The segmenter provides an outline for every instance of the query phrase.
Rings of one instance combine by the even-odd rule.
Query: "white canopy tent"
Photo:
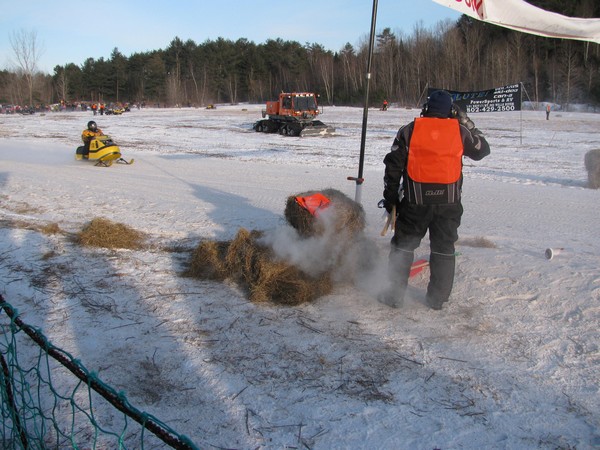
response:
[[[579,40],[600,43],[600,18],[574,18],[541,9],[522,0],[433,0],[434,2],[460,12],[473,18],[508,28],[527,33],[556,38]]]

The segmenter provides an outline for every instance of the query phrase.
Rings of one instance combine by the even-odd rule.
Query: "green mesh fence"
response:
[[[26,324],[20,319],[17,311],[0,296],[0,388],[1,402],[0,448],[5,449],[157,449],[161,448],[198,449],[189,439],[177,433],[156,418],[133,407],[123,393],[119,393],[102,381],[68,353],[52,345],[40,330]]]

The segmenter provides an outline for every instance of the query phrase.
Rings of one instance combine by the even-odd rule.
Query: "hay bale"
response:
[[[274,262],[263,256],[256,260],[254,276],[254,282],[249,284],[250,299],[255,302],[261,302],[272,301],[276,303],[291,304],[301,303],[301,301],[294,300],[299,292],[303,292],[302,286],[304,281],[300,279],[298,270],[287,264]],[[301,298],[306,298],[302,294]],[[289,293],[293,295],[286,295]]]
[[[288,223],[297,230],[300,235],[305,237],[318,236],[328,232],[355,235],[360,233],[364,230],[366,223],[365,215],[362,205],[352,200],[340,191],[333,189],[326,189],[319,191],[310,191],[298,194],[288,197],[286,204],[284,215]],[[309,196],[319,192],[326,196],[331,202],[329,207],[316,217],[296,202],[296,197]]]
[[[211,279],[222,280],[229,278],[238,283],[248,291],[250,300],[254,302],[270,302],[286,305],[295,305],[312,301],[321,296],[331,292],[332,286],[330,279],[327,274],[317,278],[313,278],[296,267],[286,262],[276,259],[271,249],[258,243],[258,239],[262,236],[261,232],[247,230],[242,228],[231,242],[210,243],[208,240],[200,244],[194,251],[188,273],[192,276],[204,279]]]
[[[256,302],[261,302],[270,301],[274,303],[292,306],[313,301],[318,298],[331,292],[332,286],[330,279],[327,275],[317,278],[312,278],[297,268],[289,264],[265,259],[261,259],[258,263],[258,275],[255,282],[249,286],[250,296],[250,300]]]
[[[286,201],[286,205],[284,215],[287,221],[292,227],[296,229],[301,236],[308,236],[319,235],[323,232],[322,227],[318,226],[316,218],[308,211],[297,203],[295,199],[298,196],[289,196]],[[310,193],[300,194],[298,195],[310,195],[315,192]]]
[[[123,224],[113,222],[107,219],[101,218],[94,218],[90,223],[85,226],[83,230],[76,235],[76,241],[81,245],[115,249],[113,248],[130,249],[142,249],[145,238],[144,234]]]
[[[595,189],[600,189],[600,149],[595,149],[587,152],[584,158],[585,167],[588,172],[588,184],[590,188]]]

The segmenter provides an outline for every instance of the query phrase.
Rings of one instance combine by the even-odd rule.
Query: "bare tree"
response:
[[[531,47],[531,59],[532,57],[531,65],[533,72],[534,98],[534,100],[537,104],[540,100],[540,73],[542,66],[542,61],[539,55],[538,56],[539,50],[535,40]]]
[[[67,100],[68,96],[69,86],[69,80],[67,74],[66,67],[58,67],[54,70],[57,76],[56,79],[56,86],[58,90],[61,100]]]
[[[563,101],[566,103],[566,109],[568,112],[570,104],[573,100],[572,95],[573,88],[578,81],[579,72],[577,69],[579,66],[577,59],[577,55],[574,50],[574,45],[573,41],[567,40],[561,48],[559,56],[561,62],[560,66],[560,72],[563,78],[562,83],[564,85],[565,97]]]
[[[512,52],[512,57],[507,57],[505,64],[512,70],[507,69],[506,84],[523,81],[526,70],[526,58],[524,54],[526,43],[524,33],[511,33],[509,36],[509,40],[507,48],[507,53]]]
[[[33,93],[34,83],[38,62],[43,53],[43,49],[38,44],[36,31],[27,31],[23,29],[18,31],[14,31],[10,37],[10,41],[16,60],[18,68],[26,79],[29,92],[29,105],[33,107]]]
[[[350,92],[354,92],[358,90],[358,80],[360,75],[356,69],[356,57],[354,49],[348,42],[340,52],[340,58],[342,66],[342,75],[344,94],[348,97],[350,96]]]
[[[376,35],[377,41],[376,51],[378,58],[379,67],[377,71],[379,75],[379,83],[383,90],[385,97],[391,97],[395,92],[395,87],[397,83],[396,75],[397,47],[396,37],[390,28],[386,28],[381,32],[383,33]]]
[[[463,87],[465,90],[476,89],[481,79],[481,68],[482,42],[484,42],[484,31],[482,27],[474,21],[466,21],[463,25],[462,31],[464,35],[464,53],[463,64],[470,69],[462,80],[464,84]]]
[[[334,85],[334,60],[332,52],[327,51],[319,44],[306,45],[309,57],[309,65],[312,71],[316,76],[315,80],[320,78],[321,85],[325,92],[327,103],[331,105],[333,103]]]

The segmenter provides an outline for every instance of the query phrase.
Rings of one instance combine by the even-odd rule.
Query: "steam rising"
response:
[[[320,234],[308,236],[301,236],[296,229],[288,225],[266,232],[260,240],[262,244],[271,248],[276,257],[297,267],[311,276],[316,277],[325,273],[330,273],[333,282],[339,285],[344,284],[351,284],[369,294],[374,295],[387,283],[387,253],[378,248],[375,242],[367,238],[362,231],[357,233],[353,230],[340,230],[338,224],[339,209],[335,205],[321,212],[315,219],[318,223]]]

